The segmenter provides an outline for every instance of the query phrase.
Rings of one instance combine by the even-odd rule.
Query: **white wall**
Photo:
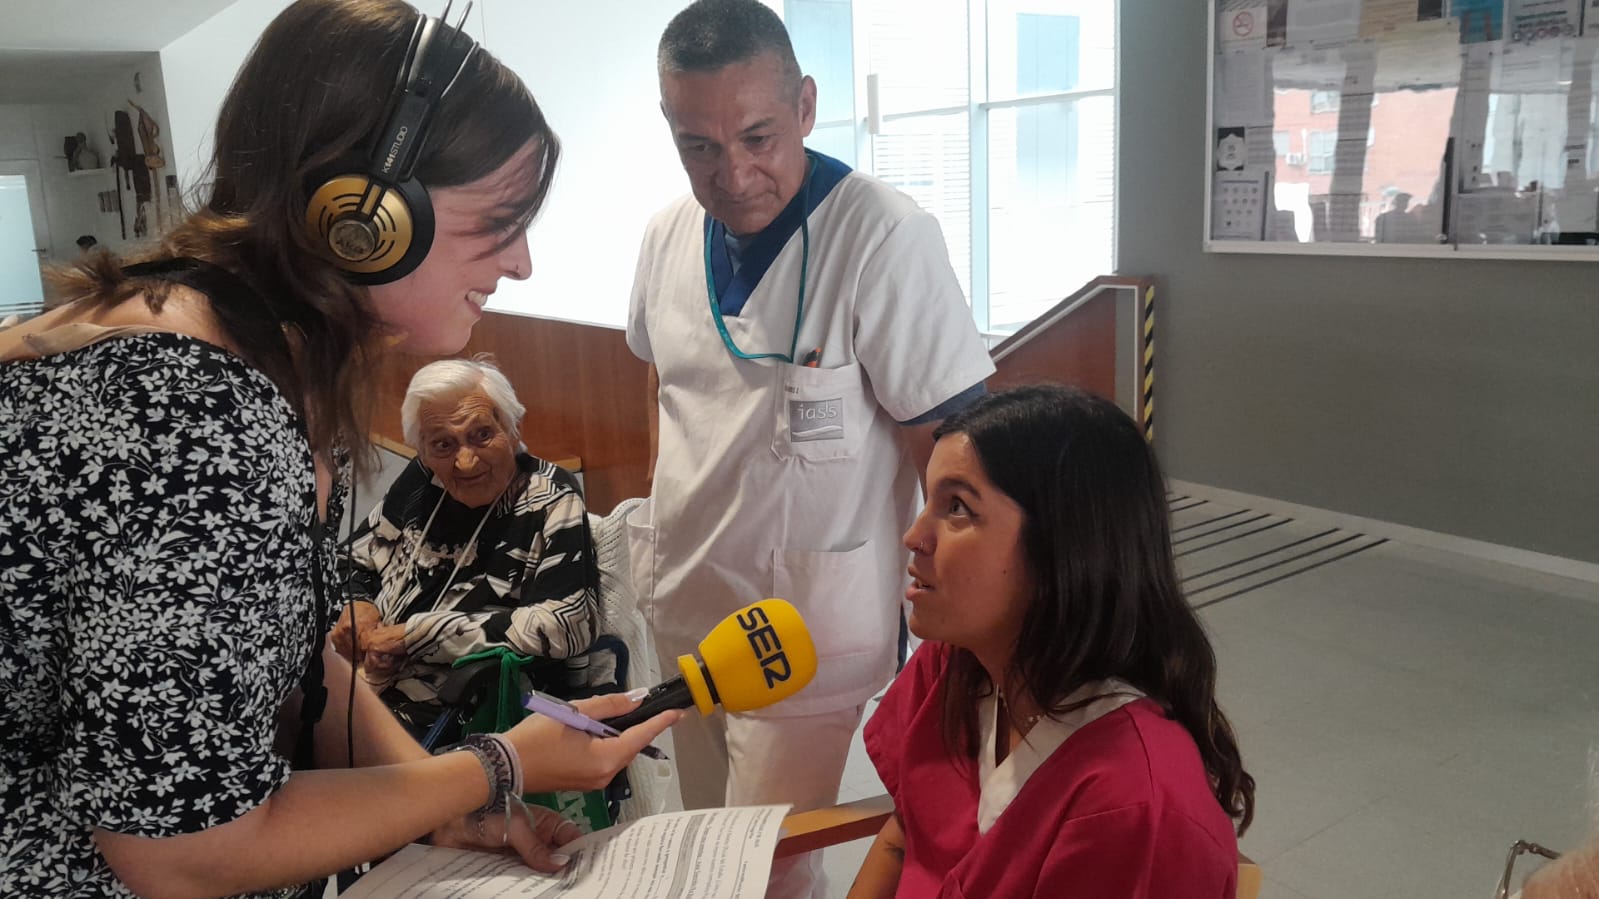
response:
[[[1417,259],[1204,253],[1201,244],[1205,200],[1202,143],[1208,98],[1205,3],[1123,2],[1119,238],[1122,272],[1159,275],[1156,441],[1166,472],[1173,478],[1599,564],[1599,484],[1592,449],[1599,444],[1599,372],[1592,343],[1599,330],[1593,263],[1533,260]]]
[[[86,98],[81,97],[75,102],[23,107],[28,111],[34,131],[50,234],[48,261],[67,261],[77,255],[76,238],[82,234],[95,234],[102,242],[114,234],[116,217],[114,212],[107,216],[99,212],[97,192],[111,189],[114,183],[110,170],[68,174],[63,145],[65,135],[83,132],[88,137],[90,146],[98,156],[102,167],[109,166],[108,142],[104,129],[98,127]]]
[[[209,160],[214,129],[221,102],[245,57],[269,22],[289,4],[289,0],[240,0],[160,50],[161,67],[165,77],[170,135],[175,157],[172,161],[186,196],[194,187]]]
[[[79,214],[77,195],[84,192],[84,180],[68,177],[62,143],[66,134],[87,131],[91,121],[81,106],[65,104],[0,105],[0,160],[34,162],[39,167],[40,183],[29,188],[39,190],[44,205],[47,239],[45,261],[61,261],[76,253],[75,238],[95,223]],[[87,190],[88,201],[94,204],[93,189]],[[95,189],[109,189],[110,179],[106,176],[105,184]]]
[[[38,162],[48,238],[45,262],[69,261],[78,253],[75,240],[80,234],[93,234],[108,246],[118,234],[116,213],[101,214],[96,193],[112,189],[115,183],[110,170],[69,174],[62,146],[65,135],[82,132],[89,136],[92,148],[100,155],[102,167],[107,165],[109,144],[88,99],[73,103],[0,105],[0,159]]]
[[[157,138],[165,166],[150,171],[152,203],[147,212],[148,233],[141,239],[134,230],[138,211],[135,191],[130,178],[112,175],[79,177],[87,186],[78,200],[80,208],[96,216],[97,226],[92,231],[103,245],[118,253],[156,238],[177,220],[165,193],[165,176],[173,173],[173,149],[164,80],[159,57],[152,53],[144,64],[113,70],[100,80],[86,101],[86,109],[91,119],[91,144],[101,155],[101,165],[109,166],[114,149],[108,137],[114,126],[114,112],[121,110],[128,112],[134,132],[133,152],[144,153],[138,110],[130,104],[136,103],[148,112],[161,129]],[[114,183],[121,194],[126,234],[116,212],[99,214],[94,192],[110,188]]]
[[[562,160],[546,207],[530,233],[533,273],[527,282],[503,282],[490,308],[616,326],[624,323],[638,245],[649,215],[688,189],[659,110],[654,58],[660,32],[687,0],[587,0],[581,3],[530,3],[523,0],[480,0],[467,29],[526,82],[562,142]],[[162,50],[178,170],[186,190],[200,177],[210,150],[211,131],[224,94],[256,38],[288,0],[241,0]]]
[[[503,310],[618,326],[624,324],[639,242],[650,215],[689,188],[660,112],[654,59],[660,33],[685,0],[587,0],[581,3],[532,4],[511,0],[487,0],[485,7],[485,46],[524,79],[562,142],[563,158],[547,206],[529,235],[534,271],[528,282],[504,282],[490,306]]]
[[[76,238],[89,233],[114,252],[126,252],[140,242],[133,232],[137,206],[131,185],[122,190],[127,237],[123,238],[117,211],[100,212],[98,193],[118,188],[118,178],[110,167],[114,148],[110,138],[115,109],[127,109],[135,129],[135,152],[144,152],[143,140],[138,133],[138,114],[127,102],[131,99],[145,108],[163,129],[158,138],[169,167],[152,171],[152,190],[162,203],[150,210],[148,239],[155,239],[163,229],[162,216],[168,211],[162,189],[165,174],[170,173],[171,143],[167,128],[166,97],[158,55],[149,52],[141,62],[78,73],[63,79],[74,86],[69,99],[59,102],[0,105],[0,159],[37,161],[49,235],[47,261],[69,261],[77,255]],[[63,150],[64,136],[83,132],[99,160],[100,170],[69,173]]]

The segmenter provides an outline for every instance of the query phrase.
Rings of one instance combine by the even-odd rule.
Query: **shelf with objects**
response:
[[[1205,249],[1214,252],[1599,260],[1599,124],[1594,91],[1599,58],[1599,6],[1581,0],[1211,0]]]

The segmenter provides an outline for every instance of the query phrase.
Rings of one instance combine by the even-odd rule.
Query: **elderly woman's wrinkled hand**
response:
[[[379,625],[362,633],[361,640],[363,653],[362,668],[370,682],[390,681],[396,677],[407,660],[404,625]]]
[[[355,665],[361,664],[364,653],[369,649],[370,631],[381,626],[382,622],[381,614],[375,605],[366,601],[355,601],[340,613],[329,636],[335,651]],[[352,629],[352,616],[355,623]]]

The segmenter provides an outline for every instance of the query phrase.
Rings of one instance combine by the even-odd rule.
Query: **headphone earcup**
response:
[[[377,201],[368,201],[369,208],[361,208],[372,182],[359,161],[344,161],[312,177],[305,217],[306,226],[328,258],[355,282],[368,285],[389,283],[412,273],[426,257],[434,237],[434,214],[426,189],[418,180],[405,181],[373,193]]]

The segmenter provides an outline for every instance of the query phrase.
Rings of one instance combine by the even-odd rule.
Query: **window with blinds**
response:
[[[1014,332],[1095,276],[1115,271],[1116,3],[1112,0],[786,0],[783,10],[802,68],[818,82],[818,123],[807,143],[905,191],[940,221],[953,265],[980,329],[995,335]],[[879,127],[872,133],[866,114],[874,98]]]

